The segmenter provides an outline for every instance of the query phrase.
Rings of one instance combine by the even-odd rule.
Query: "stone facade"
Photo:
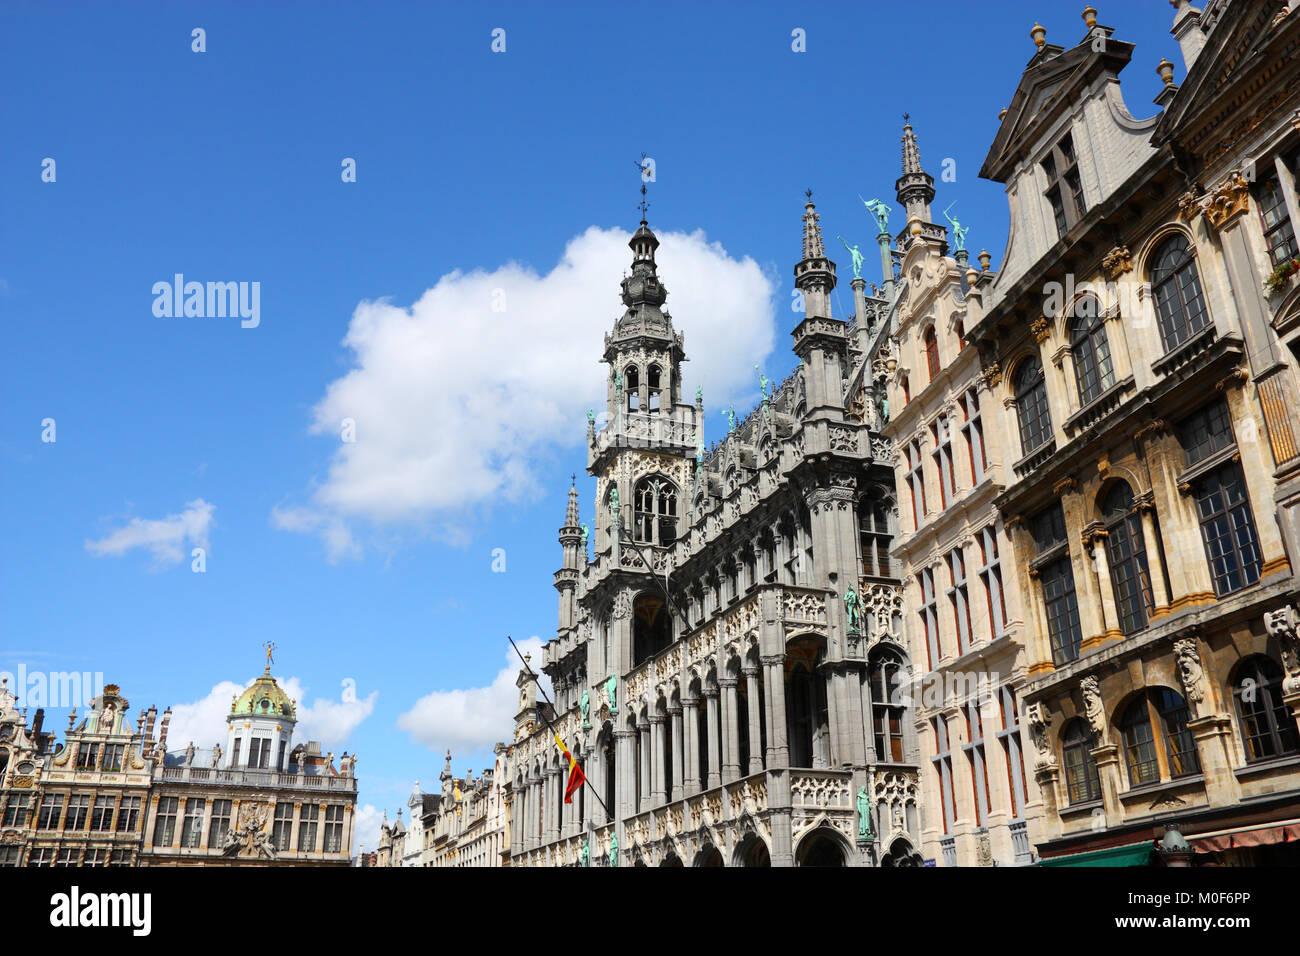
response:
[[[294,705],[272,678],[268,669],[231,706],[226,747],[167,752],[167,737],[171,711],[142,710],[132,728],[127,702],[116,685],[107,685],[78,724],[74,711],[62,746],[40,730],[40,717],[28,731],[7,688],[0,689],[0,795],[5,807],[0,827],[0,864],[19,866],[296,865],[348,865],[356,797],[355,758],[344,754],[337,770],[314,742],[292,748]]]
[[[965,328],[984,368],[997,370],[986,422],[1008,437],[996,506],[1017,559],[1006,579],[1008,595],[1018,593],[1028,680],[1020,688],[1032,740],[1032,768],[1044,801],[1038,852],[1049,863],[1150,841],[1174,823],[1195,849],[1236,863],[1290,860],[1286,840],[1300,778],[1300,746],[1293,689],[1297,527],[1296,337],[1300,308],[1294,274],[1266,288],[1276,263],[1295,258],[1297,109],[1300,104],[1300,18],[1283,3],[1212,3],[1203,12],[1178,2],[1173,31],[1183,49],[1188,78],[1175,86],[1172,64],[1161,63],[1160,113],[1137,121],[1123,104],[1118,77],[1134,49],[1094,20],[1070,50],[1039,40],[980,174],[1006,184],[1013,228],[1002,270],[982,288],[982,316]]]
[[[605,339],[603,360],[608,366],[606,424],[599,432],[590,414],[588,472],[598,480],[592,550],[572,491],[560,536],[564,564],[554,577],[560,603],[558,635],[545,646],[542,666],[556,690],[555,711],[537,703],[531,677],[523,671],[515,740],[509,747],[510,865],[917,865],[920,837],[915,742],[896,731],[911,720],[890,693],[906,663],[899,585],[887,555],[897,525],[888,440],[882,435],[876,369],[889,342],[882,316],[888,303],[854,278],[855,316],[846,321],[830,314],[836,267],[825,255],[818,214],[809,195],[803,215],[803,256],[794,271],[806,313],[792,334],[798,365],[784,382],[763,388],[763,401],[710,450],[702,446],[703,396],[689,403],[680,392],[685,337],[674,329],[654,260],[658,240],[644,221],[632,238],[633,268],[623,283],[624,312]],[[567,770],[548,724],[583,766],[591,785],[563,802]]]

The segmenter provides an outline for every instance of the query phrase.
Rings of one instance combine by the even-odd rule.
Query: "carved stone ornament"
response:
[[[1205,215],[1215,229],[1221,229],[1237,215],[1248,210],[1250,185],[1245,181],[1239,172],[1233,172],[1213,189],[1205,208]]]
[[[617,596],[613,604],[612,613],[613,617],[620,620],[629,618],[632,613],[632,590],[624,588]]]
[[[1050,737],[1051,715],[1042,702],[1033,702],[1026,707],[1026,716],[1035,750],[1035,770],[1039,771],[1051,768],[1057,764]]]
[[[986,387],[992,389],[998,386],[1001,381],[1001,372],[999,363],[995,361],[982,370],[981,377]]]
[[[1083,701],[1085,716],[1093,734],[1099,745],[1105,741],[1106,722],[1104,708],[1098,682],[1098,677],[1092,675],[1083,678],[1079,685]]]
[[[1192,705],[1193,716],[1200,716],[1205,699],[1205,678],[1196,638],[1186,637],[1175,641],[1173,647],[1179,675],[1187,699]]]
[[[1041,345],[1050,335],[1050,324],[1046,318],[1041,316],[1031,324],[1030,330],[1036,341]]]
[[[1114,281],[1120,276],[1132,270],[1133,265],[1131,252],[1126,245],[1116,245],[1103,258],[1101,263],[1103,271],[1109,280]]]
[[[1300,616],[1293,605],[1287,605],[1279,609],[1264,614],[1264,622],[1268,635],[1278,641],[1283,666],[1287,675],[1283,684],[1283,694],[1289,694],[1300,692]]]

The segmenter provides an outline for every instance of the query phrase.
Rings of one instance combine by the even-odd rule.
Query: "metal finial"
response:
[[[646,198],[647,193],[645,175],[649,165],[646,163],[647,155],[644,151],[641,155],[641,160],[636,162],[637,169],[641,175],[642,181],[640,189],[642,198],[638,208],[640,209],[643,223],[647,220],[647,211],[649,204]]]
[[[906,112],[903,115],[903,116],[905,123],[909,122],[910,118],[910,113]]]

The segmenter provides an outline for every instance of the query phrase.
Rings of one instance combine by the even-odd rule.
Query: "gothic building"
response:
[[[830,307],[837,269],[825,253],[818,215],[809,194],[802,222],[803,254],[794,271],[805,315],[792,334],[797,367],[781,384],[761,384],[762,401],[709,450],[703,444],[703,397],[682,395],[685,337],[675,329],[654,257],[659,241],[644,219],[630,241],[632,270],[622,283],[623,312],[604,339],[607,425],[599,431],[588,414],[588,471],[598,482],[591,554],[573,489],[559,537],[564,562],[554,578],[560,602],[557,635],[545,647],[543,666],[556,691],[553,724],[593,784],[564,803],[566,768],[523,674],[516,738],[510,748],[511,865],[917,865],[921,833],[915,739],[896,689],[909,661],[901,630],[901,594],[888,555],[896,524],[889,443],[879,432],[873,363],[886,338],[883,297],[865,295],[865,280],[854,277],[855,317],[835,318]]]
[[[1297,153],[1300,146],[1300,15],[1287,2],[1233,3],[1214,0],[1200,11],[1179,0],[1173,22],[1187,74],[1179,85],[1174,64],[1161,60],[1156,114],[1137,119],[1123,102],[1118,76],[1134,51],[1086,9],[1084,36],[1069,49],[1048,43],[1042,26],[1031,31],[1036,46],[980,173],[1006,186],[1012,223],[1003,265],[991,282],[976,276],[980,305],[963,330],[979,356],[990,401],[981,407],[985,429],[1006,434],[995,504],[1017,562],[1002,573],[1028,667],[1020,688],[1043,816],[1037,851],[1046,864],[1151,862],[1157,837],[1194,859],[1233,863],[1294,861],[1294,806],[1300,782],[1300,672],[1294,568],[1300,471],[1295,404],[1300,297],[1296,287]]]

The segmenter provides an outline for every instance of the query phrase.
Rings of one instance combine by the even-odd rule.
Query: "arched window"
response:
[[[1282,698],[1283,672],[1277,663],[1264,655],[1255,655],[1242,662],[1233,678],[1232,687],[1238,720],[1248,763],[1300,752],[1300,739],[1295,722]]]
[[[1160,330],[1166,352],[1171,351],[1211,323],[1202,293],[1196,263],[1187,239],[1178,233],[1164,241],[1151,256],[1150,279]]]
[[[1101,791],[1096,764],[1091,752],[1094,746],[1092,735],[1083,718],[1074,718],[1066,727],[1063,739],[1063,758],[1069,803],[1073,805],[1101,799]]]
[[[785,668],[786,674],[785,685],[790,767],[825,769],[829,765],[827,742],[829,724],[826,691],[826,680],[817,670],[824,658],[824,647],[820,639],[813,637],[793,639],[787,647]]]
[[[870,668],[869,674],[876,761],[901,763],[905,761],[903,737],[904,707],[898,702],[902,700],[903,661],[892,651],[882,651],[877,655]]]
[[[1143,692],[1125,710],[1120,722],[1131,787],[1200,772],[1199,758],[1191,732],[1187,727],[1189,715],[1185,699],[1175,691],[1160,686]],[[1157,737],[1162,738],[1163,746],[1158,746]]]
[[[635,487],[634,500],[635,511],[634,524],[637,541],[654,545],[665,546],[671,545],[676,539],[677,521],[677,490],[675,484],[660,476],[650,476],[640,480]]]
[[[1127,635],[1145,627],[1154,606],[1149,566],[1140,514],[1134,503],[1134,496],[1128,484],[1120,480],[1106,493],[1103,506],[1107,534],[1106,545],[1111,578],[1120,628]]]
[[[668,647],[672,641],[672,630],[668,610],[662,598],[650,593],[643,593],[636,598],[633,604],[633,667]]]
[[[624,389],[626,397],[626,407],[628,411],[636,411],[640,408],[639,387],[639,371],[635,365],[629,365],[624,374]]]
[[[1081,404],[1086,405],[1114,384],[1114,373],[1105,326],[1099,303],[1095,297],[1085,296],[1075,304],[1070,330],[1070,343],[1075,367],[1077,388]]]
[[[1046,443],[1053,436],[1043,368],[1037,356],[1031,356],[1020,363],[1016,370],[1013,382],[1019,422],[1019,427],[1023,454],[1028,455]]]
[[[909,381],[907,376],[902,376],[900,380],[900,387],[902,392],[904,405],[908,404],[911,400],[910,395],[910,390]]]
[[[937,338],[934,328],[930,327],[925,333],[924,342],[929,378],[932,382],[940,373],[940,365]]]
[[[648,411],[653,412],[660,411],[661,371],[658,365],[651,365],[647,374],[649,395],[648,400]]]

